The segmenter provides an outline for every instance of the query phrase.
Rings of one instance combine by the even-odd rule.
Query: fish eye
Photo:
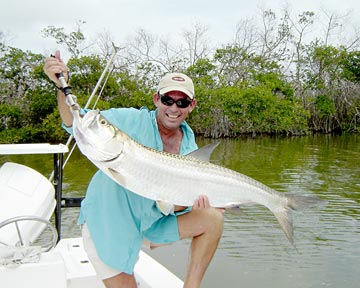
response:
[[[107,121],[104,119],[100,119],[100,124],[103,125],[107,125]]]

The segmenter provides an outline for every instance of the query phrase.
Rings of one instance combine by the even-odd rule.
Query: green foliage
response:
[[[61,119],[59,113],[57,109],[55,109],[52,113],[48,114],[41,123],[42,124],[37,125],[33,128],[38,131],[38,137],[36,137],[33,141],[33,142],[38,141],[42,142],[57,143],[64,143],[68,137],[69,136],[61,126],[60,123],[61,123]]]
[[[150,108],[154,108],[153,100],[152,95],[157,90],[152,89],[144,84],[144,78],[139,78],[134,75],[130,75],[129,73],[122,72],[117,74],[118,78],[117,89],[114,93],[110,98],[110,107],[130,107],[139,108],[143,106]]]
[[[318,95],[313,101],[313,108],[311,120],[312,130],[319,132],[329,133],[334,127],[336,115],[335,102],[327,95]]]
[[[112,107],[139,107],[146,106],[154,110],[153,97],[161,75],[178,67],[179,72],[184,72],[194,80],[197,105],[188,120],[196,133],[209,137],[235,137],[241,134],[276,134],[299,135],[305,134],[309,131],[334,132],[359,132],[360,122],[359,112],[360,102],[360,52],[355,50],[350,51],[342,46],[337,47],[328,45],[323,41],[316,39],[307,44],[303,42],[302,36],[314,21],[314,12],[304,12],[292,23],[300,35],[297,40],[290,28],[289,15],[285,15],[280,24],[274,12],[269,10],[264,12],[263,17],[265,28],[264,39],[251,37],[258,37],[250,31],[245,31],[250,38],[214,50],[214,54],[203,53],[196,58],[196,62],[187,67],[185,58],[181,51],[171,51],[172,55],[164,53],[170,51],[168,46],[161,46],[159,58],[153,57],[150,52],[153,43],[150,38],[143,38],[149,41],[146,46],[149,50],[141,51],[142,47],[136,47],[135,53],[119,58],[104,87],[100,87],[101,95],[100,100],[95,97],[89,108],[97,107],[102,110]],[[1,143],[36,142],[63,142],[67,135],[60,126],[61,122],[58,111],[54,85],[43,72],[44,56],[0,44],[0,139]],[[62,28],[50,26],[43,30],[43,36],[55,39],[57,43],[66,47],[72,56],[67,64],[71,73],[70,84],[79,104],[84,107],[95,87],[106,63],[106,57],[94,54],[84,55],[85,48],[89,46],[80,28],[85,22],[79,21],[77,31],[67,32]]]
[[[231,130],[227,126],[227,121],[223,113],[223,108],[221,102],[221,98],[219,98],[217,94],[218,90],[216,89],[208,89],[202,86],[201,86],[196,89],[196,96],[197,104],[194,110],[190,115],[188,122],[196,133],[202,135],[206,137],[212,137],[214,138],[230,136]]]
[[[59,114],[56,109],[54,112],[47,115],[45,119],[37,121],[36,123],[31,123],[25,126],[13,128],[14,127],[9,127],[6,129],[0,130],[0,143],[61,143],[65,142],[68,136],[64,129],[62,129],[60,124],[61,120]]]
[[[57,102],[56,97],[54,94],[40,88],[41,87],[36,87],[35,89],[29,92],[27,96],[28,102],[28,120],[33,123],[37,123],[43,120],[57,108]]]
[[[247,133],[255,134],[259,133],[276,134],[290,134],[297,135],[307,133],[307,113],[298,102],[289,100],[285,98],[282,99],[273,94],[271,90],[265,87],[256,87],[240,91],[236,90],[224,101],[226,113],[233,124],[233,129],[236,134]]]
[[[0,103],[7,103],[19,106],[23,100],[24,95],[30,90],[41,83],[34,73],[42,63],[43,59],[41,55],[34,54],[30,52],[25,52],[19,49],[11,47],[5,47],[3,56],[0,59]]]
[[[327,117],[334,115],[336,111],[334,103],[327,95],[318,95],[315,100],[314,105],[315,103],[315,108],[317,111],[320,118]]]
[[[0,104],[0,121],[1,119],[0,127],[0,131],[4,130],[5,129],[10,129],[19,127],[21,122],[21,112],[20,108],[16,106],[12,106],[8,104]]]
[[[223,87],[213,90],[200,91],[198,99],[198,106],[191,118],[190,123],[197,133],[201,134],[207,137],[214,137],[235,136],[241,134],[250,134],[255,135],[260,133],[273,134],[281,134],[302,135],[308,132],[307,122],[309,117],[309,113],[302,106],[300,101],[290,98],[280,98],[272,91],[271,87],[262,86],[245,89],[239,89],[235,87]]]
[[[343,61],[343,67],[344,75],[345,79],[347,79],[351,81],[359,83],[360,81],[360,51],[353,51],[355,52],[351,52],[346,55]]]
[[[12,129],[8,129],[2,130],[0,132],[0,143],[7,144],[21,143],[25,143],[28,141],[28,137],[23,133],[23,129],[21,128],[10,128]]]
[[[209,89],[215,88],[216,86],[215,76],[216,70],[215,71],[216,67],[209,59],[198,59],[195,64],[188,67],[186,71],[185,72],[193,81],[197,91],[201,87],[205,87]],[[197,94],[196,90],[195,93]]]
[[[70,81],[72,88],[76,91],[81,91],[86,94],[90,94],[94,88],[102,72],[104,65],[104,60],[100,59],[100,57],[96,55],[91,56],[83,56],[79,58],[71,58],[67,63],[69,71],[71,71],[71,76]]]
[[[241,47],[236,45],[232,46],[226,46],[225,48],[217,49],[214,55],[214,60],[218,67],[218,74],[220,85],[227,86],[237,86],[241,87],[243,83],[248,81],[251,76],[251,72],[253,71],[252,55],[250,55]]]

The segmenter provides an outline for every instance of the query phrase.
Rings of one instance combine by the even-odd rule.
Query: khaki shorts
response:
[[[88,257],[96,272],[98,277],[103,280],[108,279],[123,272],[112,268],[103,262],[98,255],[95,246],[91,237],[88,229],[86,223],[82,225],[82,235],[84,247]],[[146,239],[143,239],[142,248],[149,249],[149,250],[157,248],[163,246],[169,245],[171,243],[163,244],[155,244]]]
[[[109,278],[110,278],[119,274],[122,273],[122,272],[112,268],[105,264],[99,257],[96,251],[95,245],[94,244],[92,240],[88,229],[86,224],[84,224],[82,228],[82,236],[85,250],[91,263],[93,266],[99,278],[103,280]]]

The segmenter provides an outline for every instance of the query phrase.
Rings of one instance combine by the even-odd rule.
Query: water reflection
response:
[[[303,195],[315,195],[327,201],[327,205],[317,207],[294,213],[295,240],[296,248],[290,245],[271,212],[263,207],[245,207],[236,213],[226,213],[224,233],[214,263],[210,266],[211,276],[206,277],[204,287],[217,287],[221,285],[228,287],[358,287],[360,267],[360,215],[360,168],[358,164],[360,156],[360,146],[356,137],[338,137],[320,136],[314,137],[276,139],[272,138],[224,140],[213,156],[213,161],[252,177],[281,192]],[[155,253],[161,259],[167,259],[160,251]]]

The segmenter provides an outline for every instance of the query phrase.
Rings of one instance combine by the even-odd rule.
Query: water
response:
[[[294,218],[296,248],[291,247],[271,212],[260,206],[247,207],[240,210],[226,213],[224,231],[219,247],[204,279],[202,287],[274,287],[278,288],[339,287],[353,288],[359,287],[360,275],[360,143],[360,137],[353,136],[322,136],[295,138],[268,138],[224,140],[214,153],[212,161],[252,177],[281,192],[289,192],[301,195],[316,195],[320,198],[328,201],[326,206],[314,207],[308,210],[295,213]],[[65,169],[64,178],[64,192],[74,196],[82,195],[92,174],[96,169],[76,152]],[[148,252],[181,278],[185,275],[190,241],[186,240],[175,244]],[[0,156],[0,164],[6,161],[13,161],[30,166],[47,175],[51,172],[52,166],[51,156]],[[63,237],[79,236],[80,232],[76,224],[79,209],[71,208],[63,212]],[[199,140],[201,146],[208,140]]]

